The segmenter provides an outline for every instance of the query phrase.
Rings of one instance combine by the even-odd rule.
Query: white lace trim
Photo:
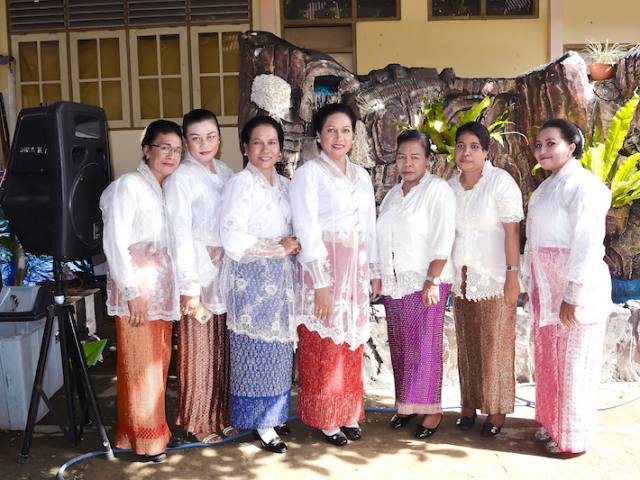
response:
[[[303,325],[310,331],[318,333],[320,337],[324,339],[329,338],[337,345],[344,343],[348,345],[350,350],[354,351],[369,340],[370,336],[370,327],[367,323],[366,327],[360,327],[353,335],[347,335],[343,329],[339,328],[325,328],[322,324],[318,323],[317,318],[313,315],[298,315],[296,318],[298,325]],[[368,306],[367,313],[368,315]]]
[[[296,347],[298,342],[297,333],[268,335],[262,334],[258,334],[255,330],[251,329],[240,328],[237,323],[233,325],[228,327],[229,330],[237,334],[245,335],[253,339],[270,343],[294,343],[294,350]]]
[[[382,295],[385,295],[395,299],[399,299],[407,295],[412,294],[417,291],[421,291],[425,281],[426,275],[411,271],[406,272],[400,272],[395,277],[392,275],[383,275],[382,280]]]
[[[148,321],[177,321],[180,319],[176,317],[176,311],[155,311],[152,313],[148,313]],[[128,308],[119,308],[113,305],[107,304],[107,312],[109,316],[129,317],[130,315]]]
[[[516,223],[520,222],[523,218],[521,214],[517,213],[513,213],[515,214],[505,216],[501,216],[499,219],[501,223]]]

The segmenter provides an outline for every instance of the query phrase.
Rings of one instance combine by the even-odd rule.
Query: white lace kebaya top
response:
[[[277,174],[274,167],[272,172],[273,186],[269,183],[259,170],[249,163],[246,168],[232,177],[224,187],[220,224],[220,235],[225,254],[235,261],[245,263],[264,258],[285,258],[285,249],[278,242],[284,237],[292,234],[291,219],[291,210],[288,197],[289,180]]]
[[[608,267],[604,261],[605,218],[611,202],[611,192],[599,179],[580,165],[578,161],[569,160],[560,170],[543,181],[533,193],[530,199],[526,227],[527,237],[521,279],[525,289],[531,297],[533,288],[531,273],[531,265],[534,269],[540,302],[540,325],[551,325],[559,322],[558,314],[562,301],[578,306],[575,317],[582,323],[604,322],[611,310],[611,279]]]
[[[382,283],[382,294],[398,299],[421,290],[425,281],[429,265],[433,260],[449,260],[455,236],[455,196],[446,181],[427,172],[405,197],[402,189],[404,181],[393,187],[386,195],[381,205],[377,222],[377,235]],[[440,277],[443,282],[450,283],[453,275],[451,262],[447,261]]]
[[[294,230],[303,248],[298,256],[299,267],[296,297],[296,322],[325,338],[329,338],[338,345],[344,343],[354,351],[370,338],[369,309],[370,278],[379,278],[375,217],[375,201],[371,178],[365,170],[347,160],[346,172],[342,172],[335,163],[323,153],[296,169],[291,185],[290,195],[292,206]],[[332,298],[332,306],[329,318],[320,318],[315,315],[315,289],[329,287]]]
[[[328,235],[346,240],[351,236],[356,235],[366,239],[372,278],[379,278],[378,261],[375,220],[376,216],[375,200],[371,178],[365,169],[348,161],[346,175],[341,172],[332,160],[322,152],[319,156],[307,162],[296,170],[291,187],[291,198],[294,229],[303,249],[296,259],[311,274],[315,289],[329,286],[330,279],[326,273],[325,263],[328,253],[323,240]]]
[[[172,232],[180,295],[200,296],[203,304],[215,314],[225,313],[225,306],[217,291],[217,281],[222,259],[222,247],[219,230],[220,214],[223,186],[234,173],[226,164],[218,160],[213,159],[215,172],[212,172],[198,161],[188,154],[174,173],[162,182],[170,228]]]
[[[503,291],[506,274],[505,239],[503,224],[519,222],[524,218],[521,192],[513,178],[504,170],[493,166],[489,161],[485,161],[481,177],[472,189],[465,191],[460,182],[460,173],[448,181],[456,197],[456,235],[452,255],[455,272],[455,278],[452,289],[457,296],[462,296],[462,267],[467,267],[466,299],[471,300],[481,300],[503,295]]]
[[[109,185],[101,195],[100,202],[104,224],[103,245],[108,264],[108,294],[107,303],[109,315],[129,316],[127,301],[142,295],[148,302],[148,320],[176,320],[180,319],[179,308],[179,299],[175,269],[171,252],[170,235],[166,220],[163,192],[159,183],[145,163],[141,162],[136,172],[126,173]]]

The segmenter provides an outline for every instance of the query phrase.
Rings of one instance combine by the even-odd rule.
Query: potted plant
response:
[[[624,57],[627,49],[626,45],[618,43],[610,43],[607,39],[604,43],[588,41],[585,48],[585,52],[592,62],[588,65],[590,73],[591,79],[595,81],[605,80],[613,77],[614,73],[614,64]]]

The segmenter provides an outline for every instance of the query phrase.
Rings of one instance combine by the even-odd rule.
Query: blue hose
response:
[[[213,444],[199,442],[184,444],[174,447],[167,448],[167,452],[195,448],[216,446],[236,441],[251,434],[250,430],[224,439]],[[100,450],[82,454],[71,459],[60,467],[56,475],[56,480],[65,480],[64,474],[67,468],[79,462],[95,457],[105,455],[104,451]],[[366,413],[386,413],[390,414],[398,412],[395,408],[377,407],[364,408]],[[620,407],[634,402],[640,400],[640,396],[623,402],[598,408],[598,411],[605,411]],[[516,406],[522,406],[535,408],[535,401],[529,400],[516,395],[515,398],[520,403]],[[115,456],[123,454],[132,453],[132,449],[114,449],[113,452]],[[535,383],[532,382],[520,384],[516,388],[527,387],[534,387]],[[451,410],[460,408],[460,405],[443,407],[443,410]],[[296,415],[288,417],[288,422],[296,421],[300,418]]]

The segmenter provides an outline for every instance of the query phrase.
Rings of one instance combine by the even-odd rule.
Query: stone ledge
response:
[[[600,382],[624,381],[629,382],[636,382],[640,380],[640,300],[632,300],[623,305],[615,305],[608,321],[604,347],[604,358],[600,376]],[[365,348],[364,356],[365,368],[365,388],[378,390],[388,388],[393,391],[393,376],[387,335],[385,311],[383,305],[375,305],[371,319],[371,337]],[[515,371],[517,383],[535,382],[533,346],[529,316],[522,308],[518,308],[516,323],[516,348]],[[458,385],[457,356],[457,344],[452,310],[448,310],[445,315],[443,342],[443,385]]]

